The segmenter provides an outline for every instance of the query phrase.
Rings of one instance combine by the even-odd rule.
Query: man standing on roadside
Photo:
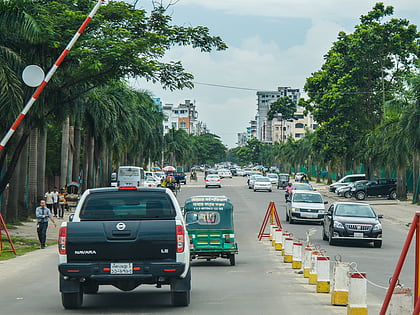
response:
[[[58,207],[59,209],[58,200],[58,193],[59,195],[57,187],[54,187],[53,192],[53,211],[55,216],[57,217],[58,213]]]
[[[54,220],[53,216],[50,210],[46,206],[46,201],[42,199],[40,202],[40,206],[36,208],[37,226],[37,230],[38,236],[41,246],[42,249],[46,248],[45,247],[48,224],[50,218],[56,228],[56,224]]]
[[[49,210],[50,208],[50,211],[54,212],[54,217],[57,217],[57,213],[53,207],[54,205],[54,197],[53,193],[50,188],[45,194],[44,198],[46,199],[46,205]]]

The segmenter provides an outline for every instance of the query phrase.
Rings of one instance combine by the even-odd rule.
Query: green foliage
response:
[[[192,146],[194,149],[193,151],[192,164],[209,164],[211,165],[221,161],[224,161],[226,157],[226,148],[221,141],[219,136],[209,133],[196,136],[192,136]]]
[[[287,97],[283,97],[279,98],[274,102],[270,104],[270,109],[267,115],[268,120],[272,120],[276,114],[280,114],[282,115],[282,119],[286,120],[294,118],[294,113],[296,112],[297,106],[296,104],[291,98]]]

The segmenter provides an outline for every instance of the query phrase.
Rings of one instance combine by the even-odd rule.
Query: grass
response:
[[[26,253],[36,250],[40,248],[38,240],[27,239],[21,238],[13,238],[12,236],[12,240],[18,257],[19,256],[23,255]],[[12,252],[3,252],[0,257],[0,261],[8,260],[9,259],[14,258],[17,256]],[[10,250],[12,249],[10,245],[8,240],[3,237],[3,250]],[[51,245],[57,243],[51,242],[53,243],[48,243],[48,245]]]

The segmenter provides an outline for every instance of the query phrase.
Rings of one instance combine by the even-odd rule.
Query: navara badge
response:
[[[117,230],[121,231],[125,229],[126,228],[126,224],[122,222],[119,222],[116,226]]]

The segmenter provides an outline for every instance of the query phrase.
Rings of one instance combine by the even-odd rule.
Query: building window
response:
[[[318,124],[313,124],[312,127],[314,129],[316,129],[318,126]]]
[[[184,122],[180,122],[180,128],[186,128],[186,123]]]
[[[275,130],[277,130],[278,132],[279,128],[278,125],[277,127],[276,125]]]
[[[295,136],[295,138],[302,138],[303,134],[299,133],[296,133]]]
[[[304,125],[301,123],[296,123],[295,126],[295,128],[304,128]]]
[[[294,116],[298,119],[303,119],[304,117],[304,115],[300,114]]]
[[[172,127],[173,129],[177,129],[177,123],[176,122],[172,122]]]

